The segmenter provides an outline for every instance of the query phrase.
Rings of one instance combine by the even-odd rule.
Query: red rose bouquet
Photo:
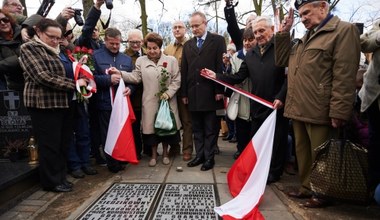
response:
[[[72,54],[75,59],[76,60],[78,61],[82,59],[80,58],[87,57],[87,59],[82,63],[85,64],[89,67],[91,71],[93,71],[95,70],[94,63],[93,58],[92,60],[93,50],[91,49],[89,49],[85,47],[76,46],[74,49],[73,54]]]

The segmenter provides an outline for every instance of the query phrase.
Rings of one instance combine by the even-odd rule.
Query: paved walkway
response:
[[[138,165],[128,165],[125,170],[116,174],[112,174],[102,167],[96,167],[101,173],[95,176],[87,176],[83,179],[75,180],[71,179],[74,183],[74,191],[69,193],[58,193],[46,192],[41,189],[38,190],[15,207],[1,216],[0,219],[51,219],[52,216],[49,211],[50,208],[61,210],[67,215],[57,214],[55,217],[70,219],[75,219],[108,188],[115,182],[142,183],[185,183],[189,184],[196,183],[205,183],[214,184],[217,188],[220,204],[224,204],[232,198],[229,193],[226,178],[226,174],[234,161],[232,156],[235,151],[235,144],[231,144],[225,141],[220,140],[219,142],[221,153],[215,157],[216,161],[216,165],[213,170],[205,171],[207,172],[200,171],[200,166],[191,168],[187,167],[181,156],[177,156],[170,165],[162,165],[160,156],[156,167],[148,167],[149,158],[144,156]],[[296,219],[289,209],[279,198],[277,194],[271,187],[267,187],[265,192],[263,204],[259,207],[266,219],[271,220],[279,219],[290,220]],[[83,199],[81,195],[82,188],[86,186],[92,179],[97,180],[101,178],[96,187],[90,190],[90,194],[86,194],[87,198]],[[65,199],[77,196],[76,200],[82,201],[78,206],[66,208],[68,204],[64,204]],[[183,167],[183,172],[175,171],[178,166]],[[56,207],[56,203],[61,203],[61,208]]]
[[[93,176],[87,176],[83,179],[69,179],[74,182],[74,191],[67,193],[58,193],[46,192],[39,189],[12,209],[0,216],[0,219],[75,219],[80,215],[115,182],[138,183],[205,183],[214,184],[217,188],[217,195],[221,204],[225,203],[231,199],[228,189],[226,179],[226,174],[233,163],[232,155],[235,151],[235,144],[231,144],[220,139],[219,142],[221,153],[215,157],[216,163],[214,169],[204,172],[200,170],[200,166],[191,168],[187,167],[181,156],[177,156],[170,165],[162,165],[160,156],[156,167],[148,167],[149,158],[144,156],[138,165],[128,165],[125,170],[115,174],[110,173],[105,167],[96,167],[100,174]],[[341,219],[380,219],[380,208],[377,206],[356,206],[344,204],[339,204],[323,209],[306,209],[299,205],[303,200],[293,200],[287,197],[284,192],[298,187],[298,182],[297,177],[285,174],[279,182],[266,187],[263,202],[260,207],[261,212],[267,220],[320,219],[332,219],[336,220]],[[175,171],[180,165],[183,169],[183,172]]]

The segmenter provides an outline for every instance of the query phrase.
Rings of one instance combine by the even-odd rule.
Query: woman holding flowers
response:
[[[152,157],[149,163],[149,166],[155,166],[157,162],[157,147],[160,142],[163,146],[163,156],[162,163],[166,165],[170,163],[168,152],[168,144],[177,144],[180,140],[180,136],[178,130],[176,134],[168,136],[157,136],[155,133],[154,122],[155,124],[155,115],[159,107],[160,100],[165,99],[169,101],[170,108],[174,114],[176,122],[177,129],[180,129],[181,125],[178,112],[176,93],[180,86],[180,75],[177,61],[174,57],[164,55],[161,51],[163,40],[159,34],[155,33],[150,33],[145,36],[144,43],[148,55],[140,57],[136,60],[135,69],[130,73],[122,71],[122,76],[124,81],[132,83],[138,83],[142,82],[144,86],[142,100],[142,135],[144,144],[152,147]],[[111,70],[113,71],[117,72],[117,70]]]
[[[20,63],[24,70],[25,83],[24,92],[24,104],[27,108],[32,120],[33,131],[39,146],[39,160],[40,164],[39,168],[41,185],[46,190],[57,192],[68,192],[72,190],[72,184],[67,181],[66,176],[66,160],[67,148],[72,140],[72,126],[73,120],[69,111],[70,94],[75,88],[75,84],[74,80],[66,76],[66,72],[59,56],[60,51],[59,44],[62,38],[62,33],[63,27],[53,20],[43,18],[36,24],[34,35],[30,41],[21,46]],[[77,82],[79,86],[86,86],[86,81],[80,78]]]

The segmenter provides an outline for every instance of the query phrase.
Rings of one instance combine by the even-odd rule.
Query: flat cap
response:
[[[300,7],[306,4],[317,1],[324,1],[322,0],[296,0],[295,3],[295,7],[298,11]],[[328,1],[324,0],[327,2],[330,2]]]

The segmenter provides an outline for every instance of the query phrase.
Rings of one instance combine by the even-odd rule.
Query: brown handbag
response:
[[[367,185],[368,173],[367,151],[364,147],[357,145],[346,139],[330,139],[316,149],[316,158],[313,164],[310,179],[311,189],[318,197],[360,204],[367,204],[369,201],[369,194]]]

